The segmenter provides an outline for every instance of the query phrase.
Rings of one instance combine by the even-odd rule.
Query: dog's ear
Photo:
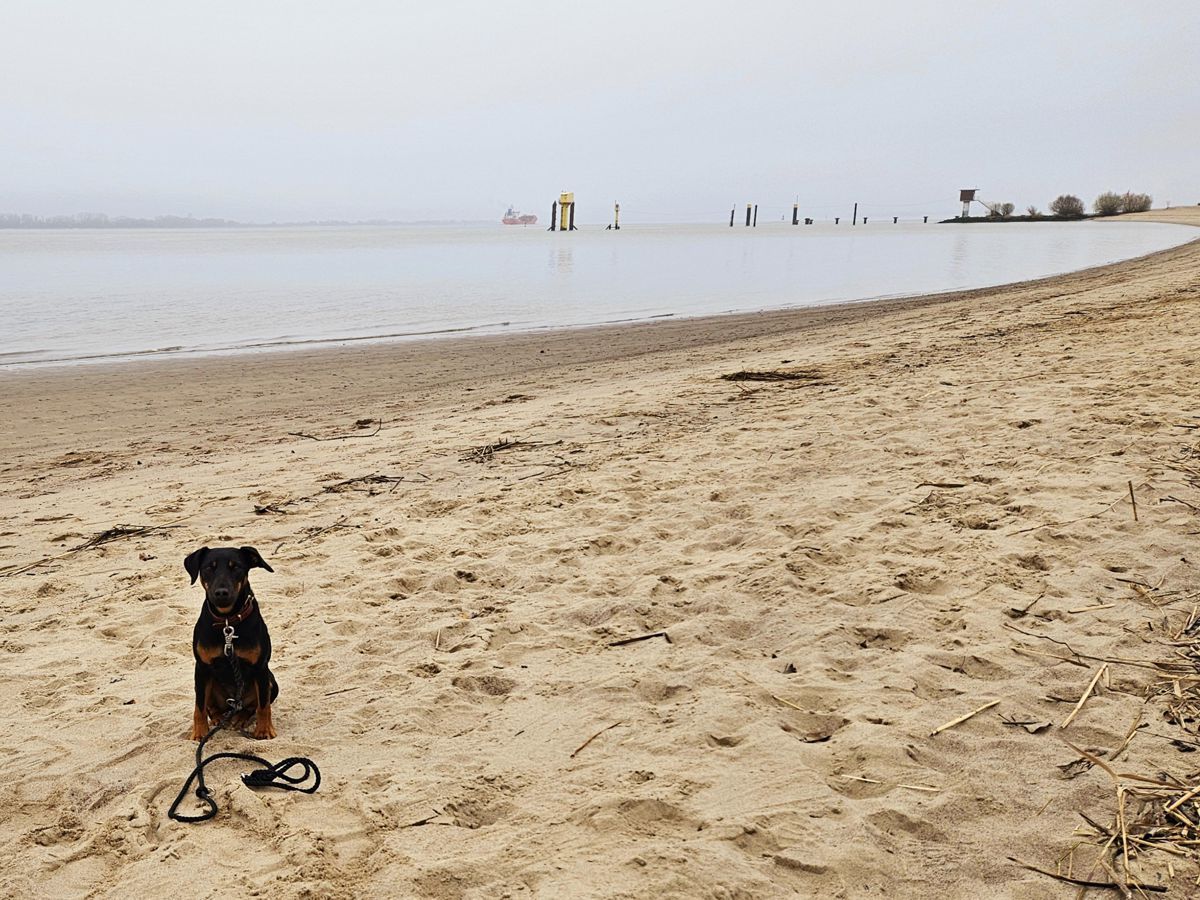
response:
[[[257,550],[253,547],[247,546],[242,546],[239,551],[248,568],[260,567],[272,573],[275,571],[263,559]]]
[[[204,558],[208,553],[210,548],[202,547],[187,556],[184,561],[184,566],[191,578],[192,585],[196,582]]]

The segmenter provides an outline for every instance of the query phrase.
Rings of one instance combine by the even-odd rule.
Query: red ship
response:
[[[511,205],[506,212],[502,219],[503,224],[510,225],[533,225],[537,224],[537,216],[533,214],[523,214],[516,210]]]

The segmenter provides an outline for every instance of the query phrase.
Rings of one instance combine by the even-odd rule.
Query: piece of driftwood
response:
[[[495,442],[468,449],[460,458],[460,461],[482,463],[491,461],[497,453],[504,451],[526,450],[563,445],[563,441],[544,442],[502,439]]]
[[[594,734],[585,741],[570,754],[570,758],[574,758],[584,749],[598,737],[602,734],[624,723],[619,721],[607,726]]]
[[[658,637],[662,637],[668,643],[673,643],[669,635],[666,631],[658,631],[656,632],[609,642],[607,646],[612,647],[616,647],[647,640]]]
[[[75,553],[98,547],[120,539],[152,535],[184,526],[177,524],[153,525],[123,525],[119,524],[94,535],[84,542],[67,550],[63,553],[41,559],[16,568],[0,571],[0,577],[14,576],[31,570],[50,562],[57,561]]]
[[[1108,669],[1108,663],[1103,663],[1097,670],[1090,682],[1077,703],[1071,712],[1061,725],[1064,730],[1069,726],[1082,709],[1085,702],[1091,695],[1101,677]]]
[[[931,737],[969,720],[980,713],[997,705],[1002,701],[995,700],[989,702],[966,714],[944,724],[933,730],[930,734]]]
[[[797,370],[765,370],[761,371],[745,370],[724,374],[719,377],[723,380],[736,382],[741,381],[803,381],[815,384],[825,384],[819,371],[808,369],[801,369]]]
[[[368,424],[372,421],[378,421],[374,431],[365,434],[355,433],[347,433],[338,435],[322,437],[303,432],[286,432],[290,436],[294,436],[308,439],[319,442],[328,441],[333,441],[357,438],[367,438],[376,436],[382,429],[383,419],[374,420],[364,419],[356,422],[356,426],[360,426],[364,423]]]
[[[1098,881],[1075,878],[1046,870],[1025,862],[1015,857],[1009,856],[1009,860],[1027,869],[1063,882],[1083,887],[1103,888],[1125,892],[1131,889],[1159,893],[1166,893],[1168,888],[1157,885],[1134,883],[1126,885],[1113,881]]]
[[[390,484],[391,488],[387,493],[393,493],[401,483],[413,481],[407,476],[392,476],[373,473],[368,475],[350,478],[323,487],[315,493],[267,504],[255,504],[254,511],[256,515],[278,514],[283,515],[288,513],[288,507],[311,501],[328,493],[341,493],[351,490],[359,490],[359,485],[366,485],[366,493],[375,495],[376,491],[370,486]],[[423,481],[430,481],[429,477],[421,473],[417,473]]]

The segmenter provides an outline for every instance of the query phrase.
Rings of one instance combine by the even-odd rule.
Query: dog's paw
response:
[[[190,735],[190,740],[201,741],[209,730],[209,721],[207,716],[198,710],[194,712],[192,729]]]
[[[252,735],[257,739],[274,739],[277,735],[272,723],[257,723]]]

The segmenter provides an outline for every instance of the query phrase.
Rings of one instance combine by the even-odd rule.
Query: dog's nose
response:
[[[223,602],[229,599],[230,595],[230,589],[223,587],[218,587],[213,590],[213,596],[216,601]]]

